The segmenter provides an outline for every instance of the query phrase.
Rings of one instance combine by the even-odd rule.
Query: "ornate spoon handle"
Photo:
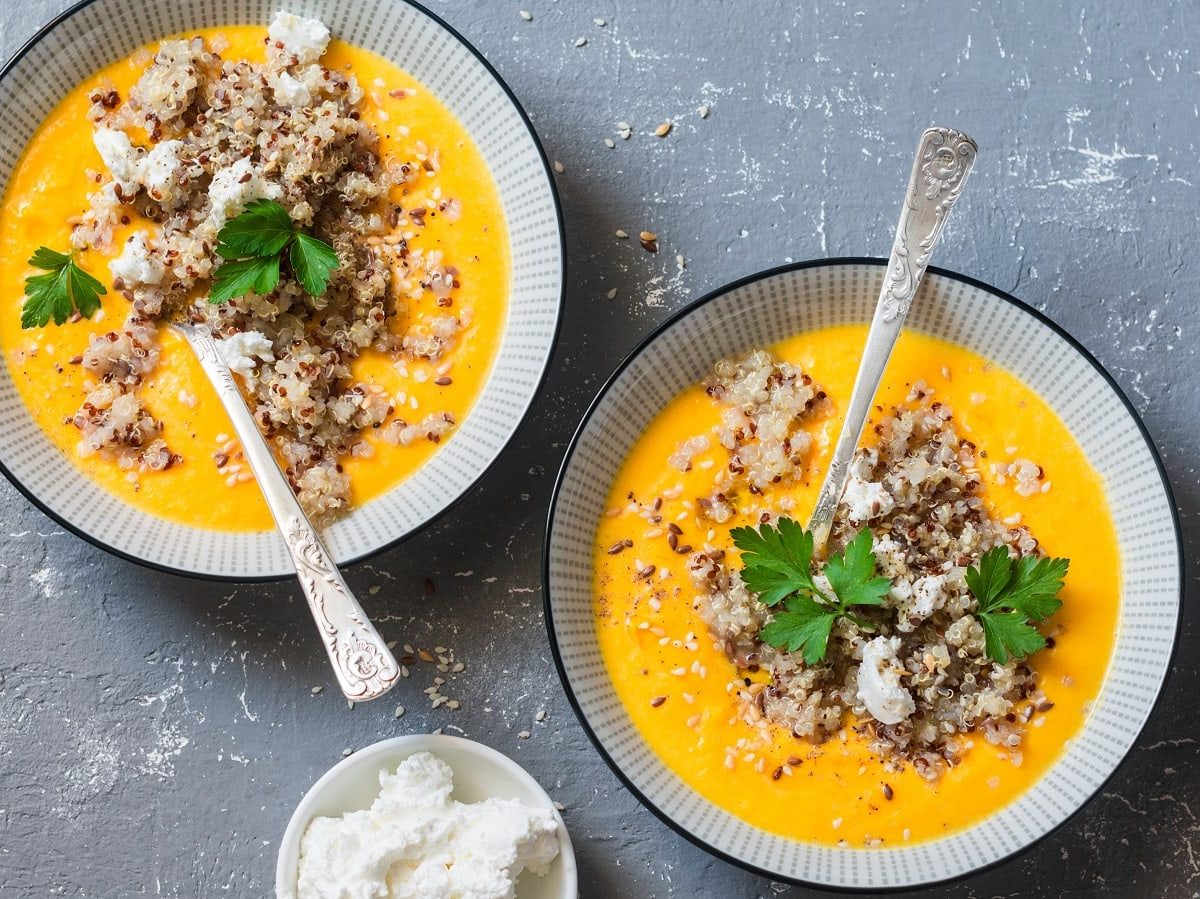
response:
[[[857,447],[877,389],[909,309],[950,212],[958,198],[976,159],[977,144],[961,131],[936,126],[925,131],[919,142],[885,276],[842,428],[809,524],[818,554],[829,539],[833,518],[848,478],[850,462]]]
[[[206,329],[178,323],[172,327],[184,336],[213,384],[239,438],[247,460],[288,549],[340,687],[349,700],[364,701],[382,696],[395,684],[400,674],[397,662],[351,592],[300,505],[248,409],[217,344]]]

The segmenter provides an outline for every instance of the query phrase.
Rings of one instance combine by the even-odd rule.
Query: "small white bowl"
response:
[[[366,809],[379,794],[379,771],[385,769],[393,770],[404,759],[418,752],[429,751],[448,763],[454,772],[454,798],[463,802],[478,802],[490,797],[517,799],[529,805],[551,808],[557,820],[560,852],[544,878],[525,871],[517,881],[517,899],[578,899],[577,870],[573,848],[567,829],[548,794],[521,766],[497,751],[474,741],[452,736],[416,734],[384,740],[359,751],[336,764],[311,787],[293,813],[280,844],[276,874],[276,899],[293,899],[296,895],[301,838],[309,823],[318,816],[339,816],[350,811]]]

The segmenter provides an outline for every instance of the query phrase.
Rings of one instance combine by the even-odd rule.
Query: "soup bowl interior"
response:
[[[447,509],[481,477],[516,431],[541,383],[557,330],[563,283],[563,248],[558,203],[545,157],[530,124],[506,86],[476,51],[436,17],[406,0],[288,0],[287,10],[324,21],[336,37],[379,54],[414,76],[460,120],[484,156],[497,186],[505,214],[511,254],[511,284],[507,320],[490,374],[470,414],[426,465],[387,493],[351,511],[324,530],[323,537],[339,564],[359,560],[405,537]],[[66,528],[126,558],[181,573],[237,579],[259,579],[286,576],[293,570],[284,543],[274,532],[227,533],[190,527],[150,515],[109,494],[62,455],[29,415],[6,367],[0,374],[0,465],[18,488]],[[62,98],[96,70],[166,36],[207,27],[268,23],[281,6],[278,0],[87,0],[48,25],[8,63],[0,77],[0,191],[4,190],[29,139]]]
[[[950,879],[1002,860],[1054,829],[1092,797],[1128,752],[1149,715],[1167,671],[1176,636],[1181,592],[1181,553],[1174,505],[1159,460],[1131,406],[1102,368],[1061,330],[1023,304],[986,286],[944,271],[930,271],[910,314],[910,327],[966,347],[1006,368],[1041,395],[1066,424],[1105,483],[1119,543],[1122,597],[1116,645],[1102,692],[1080,732],[1033,788],[979,823],[930,842],[873,849],[837,848],[797,841],[760,830],[709,802],[669,770],[642,738],[613,689],[598,646],[592,577],[594,533],[606,509],[608,490],[624,459],[653,417],[680,392],[703,378],[718,359],[774,343],[789,335],[826,326],[870,321],[884,272],[882,260],[834,260],[780,269],[724,288],[674,317],[624,362],[595,401],[575,437],[561,471],[550,516],[545,559],[547,622],[562,677],[581,721],[608,762],[642,801],[683,835],[720,856],[774,878],[824,886],[870,890],[900,888]]]

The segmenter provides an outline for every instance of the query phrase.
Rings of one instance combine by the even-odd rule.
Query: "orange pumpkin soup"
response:
[[[109,249],[85,248],[74,253],[76,262],[108,287],[100,314],[58,326],[21,330],[21,284],[34,271],[25,262],[39,245],[64,250],[93,190],[109,175],[93,141],[89,109],[98,90],[126,98],[160,45],[155,44],[94,74],[63,100],[36,133],[11,177],[0,213],[0,279],[10,298],[0,311],[0,339],[11,376],[35,420],[69,460],[107,490],[143,510],[182,523],[219,530],[262,530],[271,527],[266,506],[249,476],[229,473],[239,461],[227,418],[200,367],[180,338],[166,328],[159,330],[160,363],[137,390],[149,413],[162,423],[162,437],[182,461],[164,470],[131,470],[102,455],[80,453],[80,430],[70,422],[91,386],[78,361],[92,338],[119,326],[132,306],[114,286],[109,267],[131,235],[155,228],[134,204],[127,208]],[[411,76],[377,55],[334,39],[319,61],[325,68],[353,76],[362,87],[361,117],[378,131],[380,158],[426,159],[435,146],[440,162],[406,184],[392,186],[387,199],[406,210],[432,210],[416,227],[405,220],[400,231],[409,248],[439,253],[456,268],[454,306],[470,317],[451,348],[437,363],[416,359],[399,366],[390,355],[368,347],[352,363],[352,377],[384,391],[396,405],[396,416],[437,409],[462,422],[480,393],[494,359],[505,320],[510,262],[501,202],[484,158],[454,114]],[[361,505],[407,478],[439,449],[432,439],[397,445],[368,428],[360,438],[371,449],[339,460],[350,477],[350,505]],[[263,27],[233,26],[196,32],[226,60],[265,61],[265,31]],[[404,292],[404,308],[390,328],[418,324],[443,312],[432,290]],[[460,215],[438,215],[438,200],[460,198]],[[216,464],[222,456],[233,456],[231,463]]]
[[[783,727],[748,721],[737,693],[771,680],[768,671],[737,666],[706,626],[688,569],[690,544],[733,551],[732,527],[759,524],[763,510],[785,507],[796,521],[806,522],[840,426],[838,405],[850,395],[866,326],[841,326],[794,336],[770,350],[775,359],[792,363],[828,394],[831,411],[804,424],[813,442],[800,475],[748,499],[725,521],[700,520],[696,497],[710,495],[714,469],[729,463],[730,453],[717,439],[686,446],[697,435],[714,433],[722,418],[718,402],[700,385],[683,392],[654,419],[631,450],[611,488],[608,513],[597,525],[594,554],[597,637],[611,680],[631,719],[649,744],[681,779],[712,802],[755,826],[796,840],[840,846],[883,846],[928,840],[971,825],[1010,802],[1043,775],[1081,726],[1103,683],[1113,646],[1120,602],[1118,549],[1102,482],[1069,432],[1044,401],[1014,376],[968,350],[921,334],[906,332],[900,339],[877,398],[875,422],[920,384],[953,413],[954,425],[979,455],[980,496],[988,512],[1006,523],[1021,521],[1047,555],[1070,558],[1061,609],[1038,627],[1054,639],[1027,659],[1036,676],[1037,695],[1013,702],[1013,717],[1024,730],[1019,753],[988,742],[980,732],[956,734],[960,756],[937,777],[922,776],[915,765],[871,751],[863,721],[849,714],[826,741],[802,740]],[[1015,459],[1029,457],[1043,466],[1034,489],[1003,473]],[[866,446],[882,439],[869,424]]]

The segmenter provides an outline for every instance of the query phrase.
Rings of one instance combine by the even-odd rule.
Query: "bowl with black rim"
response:
[[[324,527],[323,537],[338,564],[351,564],[395,544],[443,514],[484,476],[513,437],[542,384],[557,334],[566,276],[561,210],[547,159],[526,114],[496,71],[469,42],[434,14],[410,0],[296,0],[282,4],[277,0],[83,0],[45,25],[0,69],[0,192],[4,189],[30,138],[67,93],[104,66],[127,57],[144,44],[203,28],[251,24],[267,26],[280,7],[324,22],[338,39],[376,53],[412,75],[458,118],[484,157],[499,192],[509,238],[511,273],[507,318],[490,373],[470,413],[427,463],[402,483]],[[151,515],[104,491],[52,443],[29,414],[6,366],[0,373],[0,468],[24,495],[66,529],[124,558],[180,574],[247,581],[290,577],[294,572],[285,544],[274,531],[229,533],[194,527]]]
[[[596,526],[606,511],[610,485],[633,445],[651,420],[679,393],[702,380],[716,361],[824,326],[870,322],[886,266],[882,259],[850,258],[803,263],[756,274],[719,289],[672,316],[625,359],[595,398],[570,444],[557,480],[548,519],[543,572],[547,626],[555,660],[572,706],[593,743],[620,779],[648,808],[679,833],[716,856],[773,879],[824,888],[879,892],[949,881],[1001,862],[1058,828],[1095,796],[1130,750],[1154,708],[1176,644],[1181,603],[1183,557],[1176,509],[1159,456],[1132,406],[1112,378],[1081,344],[1043,315],[1010,295],[968,277],[931,267],[909,317],[908,327],[960,345],[998,364],[1036,391],[1063,421],[1104,481],[1120,551],[1121,599],[1116,643],[1101,690],[1080,730],[1036,783],[1003,807],[974,824],[929,841],[872,848],[828,846],[792,839],[760,829],[712,803],[681,780],[647,744],[618,698],[598,646],[593,573]]]

